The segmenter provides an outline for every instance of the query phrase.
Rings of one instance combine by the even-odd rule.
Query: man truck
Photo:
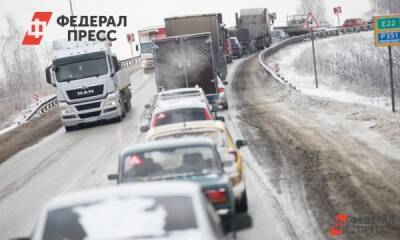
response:
[[[56,40],[52,44],[52,64],[46,68],[46,81],[54,86],[56,89],[62,124],[67,131],[73,130],[78,125],[104,120],[109,120],[114,119],[121,120],[131,108],[130,78],[128,69],[121,69],[118,61],[116,55],[112,53],[109,42],[95,42]]]
[[[167,37],[172,37],[182,35],[204,33],[211,33],[211,45],[212,49],[213,59],[214,68],[221,79],[225,81],[227,74],[227,64],[224,52],[223,51],[225,36],[224,24],[222,22],[222,14],[204,14],[200,15],[196,15],[166,18],[164,19],[165,23]]]
[[[154,69],[154,61],[152,44],[152,40],[165,38],[166,36],[165,27],[163,26],[158,26],[156,27],[148,27],[138,31],[140,47],[141,56],[142,60],[142,66],[144,73],[147,73]]]

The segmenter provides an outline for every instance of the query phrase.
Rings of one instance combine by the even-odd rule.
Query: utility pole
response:
[[[71,15],[72,16],[74,16],[72,2],[72,0],[69,0],[70,9]],[[73,29],[75,30],[76,28],[74,25]]]

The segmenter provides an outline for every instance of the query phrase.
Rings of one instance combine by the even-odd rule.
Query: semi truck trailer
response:
[[[115,119],[121,120],[131,108],[130,78],[128,69],[121,69],[117,57],[112,51],[108,42],[95,42],[56,40],[52,44],[52,64],[46,68],[46,81],[55,87],[60,111],[62,124],[67,131],[73,130],[76,126],[99,121]]]
[[[165,23],[167,37],[172,37],[182,35],[203,33],[207,33],[207,32],[211,34],[211,45],[212,49],[213,59],[214,68],[221,79],[225,81],[227,74],[227,64],[225,56],[223,50],[225,34],[224,26],[225,26],[222,22],[222,14],[203,14],[201,15],[195,15],[175,17],[166,18],[164,19]]]

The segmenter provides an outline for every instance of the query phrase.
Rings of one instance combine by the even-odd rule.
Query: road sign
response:
[[[308,15],[306,22],[304,24],[303,28],[308,29],[319,28],[320,26],[316,19],[314,17],[311,12]]]
[[[339,7],[335,7],[333,8],[334,14],[338,15],[338,14],[342,13],[342,9],[339,5]]]
[[[400,15],[387,15],[385,16],[375,16],[374,19],[374,27],[375,45],[376,47],[395,46],[400,46]]]
[[[135,38],[133,33],[129,33],[128,35],[127,33],[127,39],[128,43],[131,43],[135,41]]]

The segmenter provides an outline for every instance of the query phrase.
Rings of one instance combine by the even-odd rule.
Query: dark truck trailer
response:
[[[249,9],[240,9],[240,17],[236,12],[236,25],[238,33],[238,38],[247,49],[251,53],[256,50],[260,50],[270,46],[272,41],[271,36],[271,28],[270,17],[267,8],[251,8]]]
[[[165,23],[167,37],[171,37],[175,36],[191,34],[205,33],[209,32],[211,35],[213,54],[214,64],[214,68],[217,73],[222,80],[225,80],[227,73],[227,64],[223,50],[224,39],[225,33],[224,26],[222,23],[222,15],[216,14],[203,14],[201,15],[182,16],[166,18],[164,19]]]
[[[202,88],[211,104],[218,100],[217,76],[213,66],[213,57],[211,43],[211,37],[210,33],[201,33],[199,34],[186,35],[164,38],[166,39],[153,40],[154,46],[155,70],[156,78],[156,82],[158,89],[171,90],[171,89],[192,87],[198,86]]]

